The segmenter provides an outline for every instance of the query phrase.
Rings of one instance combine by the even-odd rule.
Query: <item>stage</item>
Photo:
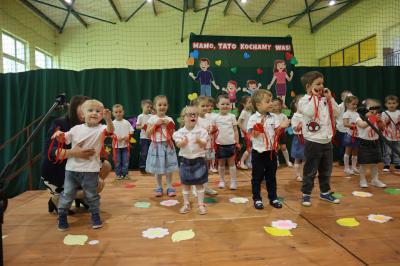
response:
[[[300,203],[300,182],[294,181],[293,169],[285,167],[279,168],[277,176],[278,184],[278,195],[284,198],[284,205],[282,209],[274,209],[268,205],[265,188],[262,193],[265,209],[260,211],[253,208],[251,198],[250,171],[238,171],[238,190],[232,192],[228,189],[222,190],[216,188],[217,175],[210,175],[210,186],[219,191],[219,195],[212,197],[216,199],[217,203],[208,203],[208,215],[199,215],[196,211],[196,204],[192,203],[192,211],[188,214],[183,215],[179,213],[180,204],[171,207],[161,206],[160,201],[169,199],[166,195],[159,199],[153,196],[155,181],[153,176],[143,176],[137,171],[130,171],[131,181],[116,181],[112,172],[108,178],[106,186],[101,195],[101,215],[104,225],[102,229],[92,230],[90,222],[90,216],[84,208],[79,208],[74,216],[69,216],[70,230],[65,232],[58,232],[56,225],[56,215],[47,213],[47,203],[49,196],[48,191],[30,191],[10,200],[3,228],[4,258],[5,265],[185,265],[371,265],[400,265],[400,194],[392,195],[379,188],[371,187],[361,190],[358,185],[358,176],[347,177],[339,167],[335,166],[331,183],[334,191],[343,195],[340,205],[331,204],[318,199],[319,190],[317,181],[312,194],[312,207],[303,207]],[[292,236],[278,237],[267,234],[262,227],[270,226],[273,220],[291,220],[299,226],[291,230]],[[169,234],[163,238],[150,239],[142,237],[142,231],[154,227],[162,227],[169,230]],[[67,234],[78,235],[87,235],[88,239],[84,245],[67,246],[63,242]],[[191,229],[196,233],[192,239],[175,243],[170,238],[174,232]],[[381,179],[390,188],[400,188],[400,175],[380,173]],[[391,221],[384,223],[371,222],[367,218],[369,214],[382,214],[393,217]],[[355,227],[344,227],[337,224],[336,219],[353,217],[361,224]],[[235,204],[228,200],[233,197],[246,197],[250,200],[244,204]],[[372,197],[357,197],[352,195],[352,191],[363,191],[373,193]],[[139,201],[151,202],[150,208],[138,208],[133,205]],[[182,202],[181,187],[178,187],[177,201]],[[98,240],[99,244],[91,245],[87,244],[92,240]],[[176,183],[179,175],[174,174]],[[191,202],[195,201],[191,194]]]

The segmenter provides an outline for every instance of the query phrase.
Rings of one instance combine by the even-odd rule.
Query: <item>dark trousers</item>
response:
[[[345,151],[345,146],[343,145],[345,133],[339,132],[341,131],[336,131],[336,135],[335,138],[338,149],[338,154],[337,152],[338,160],[339,162],[343,163],[343,158]]]
[[[142,137],[139,141],[140,147],[140,152],[139,165],[139,169],[144,170],[145,170],[146,166],[146,161],[149,148],[150,143],[151,143],[150,139],[142,139]]]
[[[304,152],[305,158],[305,162],[303,170],[303,180],[302,187],[301,191],[305,194],[311,195],[312,190],[314,185],[314,180],[318,171],[318,175],[320,190],[321,193],[325,193],[330,191],[330,178],[332,171],[333,156],[332,143],[322,144],[305,140],[305,148]]]
[[[268,151],[260,153],[253,149],[251,154],[252,170],[252,181],[251,179],[252,187],[253,201],[262,200],[260,193],[261,184],[264,179],[266,183],[266,188],[268,193],[268,197],[270,202],[277,199],[276,170],[277,172],[277,159],[275,151]]]

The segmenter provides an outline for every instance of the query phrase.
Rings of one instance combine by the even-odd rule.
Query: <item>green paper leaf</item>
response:
[[[149,208],[151,204],[149,203],[151,202],[137,202],[133,205],[137,208]]]
[[[339,193],[333,193],[332,196],[338,199],[344,198],[343,197],[343,195]]]
[[[384,191],[389,194],[392,195],[396,195],[400,194],[400,189],[394,188],[386,188]]]
[[[204,198],[204,202],[207,203],[217,203],[217,200],[214,198]]]

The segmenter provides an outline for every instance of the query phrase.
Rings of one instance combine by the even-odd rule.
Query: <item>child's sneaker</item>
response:
[[[67,215],[59,215],[58,222],[58,230],[60,231],[64,231],[68,230],[69,226],[67,218]]]
[[[180,212],[181,214],[185,214],[189,212],[190,210],[191,209],[189,204],[185,204],[181,207]]]
[[[350,169],[344,169],[344,173],[349,175],[353,175],[354,173],[354,171]]]
[[[198,206],[198,212],[200,215],[204,215],[208,213],[207,212],[206,205],[204,204],[202,204]]]
[[[254,204],[253,202],[255,208],[259,210],[265,209],[264,208],[264,206],[261,200],[256,200],[258,201],[254,201]]]
[[[176,190],[173,188],[167,188],[167,194],[169,197],[173,197],[176,196]]]
[[[359,180],[361,181],[359,183],[361,188],[367,188],[368,186],[367,180],[364,178]]]
[[[224,189],[225,187],[225,182],[223,181],[219,181],[218,186],[220,189]]]
[[[282,208],[282,204],[278,201],[280,200],[275,199],[277,200],[270,201],[270,205],[274,207],[275,208]]]
[[[303,181],[303,178],[301,176],[297,176],[296,179],[296,181],[301,182]]]
[[[98,213],[92,213],[91,217],[92,223],[92,228],[95,229],[101,228],[103,226],[102,223],[102,222]]]
[[[155,196],[157,197],[161,197],[163,194],[163,189],[161,188],[157,188],[153,191],[155,191]]]
[[[386,186],[386,184],[385,184],[381,181],[378,179],[374,179],[371,181],[371,185],[382,188],[385,188]]]
[[[302,205],[307,207],[311,206],[311,196],[306,194],[303,194],[302,199]]]
[[[390,172],[390,165],[385,165],[383,169],[383,172]]]
[[[146,169],[140,169],[140,173],[143,175],[146,175],[148,173],[144,170]]]
[[[245,170],[248,170],[248,166],[246,165],[242,162],[241,161],[238,165],[238,168]]]
[[[217,195],[218,193],[218,192],[208,187],[206,188],[205,189],[205,194],[212,195]]]
[[[293,167],[293,163],[289,161],[287,163],[288,168],[289,167]]]
[[[237,189],[237,185],[236,180],[231,180],[230,186],[230,190],[236,190]]]
[[[212,173],[218,173],[218,171],[215,167],[211,167],[210,169]]]
[[[359,169],[355,168],[350,169],[352,170],[354,174],[359,174]]]
[[[117,175],[116,180],[122,180],[123,178],[123,176],[118,176]]]
[[[331,194],[333,193],[329,193],[329,192],[327,193],[320,193],[320,199],[325,201],[329,201],[328,202],[337,204],[340,203],[340,200],[336,198]]]

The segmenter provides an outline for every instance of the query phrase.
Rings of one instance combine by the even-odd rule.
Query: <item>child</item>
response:
[[[147,123],[147,127],[146,134],[151,140],[146,161],[146,172],[152,173],[156,176],[157,186],[155,190],[155,196],[160,198],[163,194],[162,181],[162,175],[166,174],[167,194],[170,198],[176,195],[176,190],[172,186],[172,173],[178,169],[178,163],[174,145],[172,139],[172,135],[175,129],[175,125],[172,118],[166,115],[168,108],[168,104],[167,97],[163,95],[159,95],[155,97],[153,102],[156,113],[157,114],[150,117]]]
[[[377,165],[381,160],[380,144],[379,140],[379,135],[369,126],[367,122],[360,117],[358,117],[356,121],[358,135],[360,139],[359,154],[358,159],[360,166],[360,188],[367,188],[368,184],[366,178],[366,172],[368,167],[370,168],[370,172],[372,177],[371,185],[383,188],[387,187],[384,183],[379,180],[378,170]],[[367,118],[375,128],[379,127],[382,131],[386,125],[384,123],[377,114],[377,108],[379,108],[379,102],[374,99],[367,99],[365,102],[368,111],[365,115],[365,118]]]
[[[56,138],[60,143],[64,138],[66,144],[71,144],[73,149],[77,144],[82,148],[88,149],[93,148],[97,152],[89,159],[84,159],[72,157],[67,159],[65,175],[64,188],[58,206],[59,219],[58,224],[58,230],[65,231],[69,228],[67,217],[67,213],[79,187],[82,187],[85,195],[85,201],[89,206],[89,211],[91,212],[92,228],[96,229],[102,227],[99,205],[100,197],[97,192],[99,172],[102,164],[100,158],[100,154],[102,146],[101,142],[104,136],[105,132],[112,133],[114,129],[110,111],[104,108],[102,103],[94,99],[92,100],[86,100],[81,107],[85,120],[85,124],[76,125],[67,132],[58,131],[53,134],[52,139]],[[100,123],[104,116],[107,125],[101,125]]]
[[[276,181],[277,159],[276,153],[277,139],[284,128],[288,126],[291,120],[285,120],[280,125],[277,117],[273,114],[269,114],[272,110],[272,94],[268,91],[260,89],[253,94],[252,99],[253,106],[256,111],[256,113],[251,116],[247,125],[247,131],[251,134],[252,148],[252,190],[254,205],[255,208],[260,210],[264,208],[260,192],[261,182],[265,180],[268,193],[269,204],[275,208],[282,208],[282,205],[279,201],[277,195]]]
[[[141,101],[142,112],[143,113],[139,115],[137,119],[136,128],[141,130],[140,134],[140,138],[139,142],[140,148],[139,169],[142,174],[146,174],[145,167],[146,169],[146,163],[147,155],[150,143],[150,139],[148,137],[146,133],[147,125],[147,123],[152,114],[151,115],[152,104],[151,100],[147,99]]]
[[[214,118],[219,114],[213,112],[215,104],[215,100],[211,97],[208,97],[207,113],[205,114],[205,118],[210,121],[210,123],[214,125],[213,122]],[[211,160],[210,171],[213,173],[217,173],[218,171],[216,168],[216,164],[217,164],[215,159],[213,159]],[[211,145],[214,146],[215,140],[215,130],[214,130],[210,133]],[[214,148],[213,146],[214,156],[215,158],[215,153]]]
[[[200,67],[201,69],[196,76],[191,72],[190,71],[189,76],[194,79],[192,80],[199,81],[201,86],[201,91],[200,95],[203,96],[211,96],[211,83],[218,90],[219,90],[219,86],[215,83],[212,72],[208,70],[209,66],[209,60],[206,58],[201,58],[200,61]]]
[[[218,101],[217,106],[220,110],[219,114],[214,117],[213,121],[218,131],[217,136],[215,142],[217,145],[216,153],[216,157],[218,160],[218,168],[220,179],[218,187],[222,189],[225,187],[225,182],[224,178],[226,161],[228,162],[230,175],[231,178],[230,187],[231,190],[237,190],[236,175],[235,155],[237,144],[239,143],[238,136],[237,122],[235,116],[228,112],[231,110],[231,106],[229,98],[227,94],[223,94],[218,96]]]
[[[385,98],[385,105],[387,109],[382,115],[382,117],[386,125],[384,132],[384,134],[387,139],[389,143],[385,142],[384,151],[384,167],[383,172],[390,172],[390,166],[391,160],[395,166],[396,173],[400,173],[400,154],[399,156],[400,148],[400,111],[397,110],[399,103],[399,98],[394,95],[390,95]]]
[[[345,104],[346,110],[342,117],[343,117],[343,124],[346,129],[346,132],[343,138],[343,144],[345,147],[345,153],[343,157],[344,165],[344,173],[351,175],[359,172],[357,168],[357,156],[358,152],[359,140],[357,134],[356,120],[359,118],[359,114],[357,113],[358,97],[351,95],[346,97],[344,102]],[[350,156],[351,155],[352,160],[351,169],[349,162]]]
[[[237,99],[237,96],[236,95],[239,90],[240,92],[240,88],[237,88],[237,84],[236,81],[230,80],[229,80],[227,84],[227,88],[223,88],[222,90],[227,92],[228,94],[229,99],[233,109],[235,108],[235,104]]]
[[[278,98],[273,100],[273,113],[275,114],[279,121],[279,125],[282,121],[288,120],[287,116],[281,112],[283,107],[283,103],[282,99]],[[285,160],[287,166],[292,167],[293,167],[293,165],[290,161],[289,156],[286,145],[287,142],[286,135],[284,132],[279,141],[280,147],[281,150]]]
[[[127,120],[123,119],[124,115],[124,110],[122,104],[115,104],[113,107],[113,115],[116,119],[113,121],[114,129],[115,127],[114,133],[117,137],[118,141],[116,155],[116,161],[115,172],[118,180],[125,179],[129,179],[128,175],[129,157],[129,152],[128,145],[130,145],[130,137],[134,131],[131,124]]]
[[[283,106],[286,108],[285,99],[287,89],[286,88],[286,79],[289,83],[292,80],[293,76],[293,71],[290,72],[290,76],[287,75],[286,69],[286,65],[284,60],[275,60],[274,65],[273,74],[273,78],[268,86],[268,91],[276,80],[276,94],[278,98],[282,99]]]
[[[240,103],[239,110],[240,115],[238,119],[238,125],[240,129],[241,135],[244,140],[245,148],[245,150],[242,156],[238,165],[239,168],[247,170],[249,168],[246,164],[247,159],[248,161],[249,156],[249,152],[251,148],[250,139],[250,138],[247,131],[247,124],[250,117],[252,113],[252,104],[251,97],[249,96],[243,96],[241,99]]]
[[[332,170],[333,156],[331,142],[335,132],[335,117],[339,112],[338,106],[331,94],[330,90],[323,87],[324,77],[320,72],[312,71],[304,74],[301,79],[302,84],[307,91],[307,95],[300,99],[298,104],[299,110],[303,116],[303,133],[305,140],[305,150],[304,148],[305,161],[303,173],[303,182],[301,190],[303,194],[302,201],[302,206],[311,206],[311,194],[314,184],[314,179],[318,172],[319,185],[320,189],[320,199],[333,203],[338,203],[341,201],[335,198],[330,191],[330,178]]]
[[[214,129],[214,125],[212,124],[211,119],[207,119],[206,116],[209,106],[209,98],[205,96],[200,96],[200,97],[196,99],[195,104],[197,106],[199,114],[197,121],[197,125],[207,131],[208,137],[207,144],[205,148],[206,152],[205,153],[205,159],[207,160],[208,164],[208,168],[209,170],[212,166],[212,162],[215,158],[215,154],[210,137]],[[208,183],[204,183],[205,189],[205,193],[211,195],[218,195],[217,191],[214,190],[208,187]],[[195,193],[193,189],[193,194],[196,195],[196,191]]]
[[[248,80],[246,84],[246,88],[242,88],[243,92],[247,92],[250,96],[251,97],[254,93],[255,91],[259,89],[261,85],[260,82],[257,86],[257,82],[254,80]]]
[[[344,138],[346,132],[346,128],[343,124],[343,115],[346,110],[345,103],[344,104],[345,99],[347,96],[351,96],[353,94],[349,91],[347,90],[343,90],[345,91],[342,91],[341,96],[342,103],[339,104],[339,114],[337,118],[336,119],[336,130],[337,128],[336,137],[336,142],[338,145],[338,149],[339,165],[344,165],[343,160],[344,155],[345,151],[345,148],[343,144]]]
[[[183,196],[184,202],[180,212],[182,214],[187,214],[190,210],[189,193],[191,185],[196,187],[198,203],[198,212],[201,216],[207,213],[206,207],[204,203],[204,195],[205,189],[204,184],[208,183],[208,174],[207,163],[205,159],[206,150],[205,149],[209,138],[207,131],[198,125],[197,126],[198,108],[194,106],[188,106],[183,109],[181,113],[181,121],[183,127],[173,134],[173,138],[178,148],[180,148],[179,154],[180,158],[180,174],[181,182],[183,185]]]
[[[302,133],[303,127],[302,121],[304,116],[298,111],[298,101],[305,95],[297,95],[293,100],[291,106],[292,111],[293,115],[291,119],[291,125],[293,130],[294,136],[291,147],[291,157],[295,159],[294,163],[294,167],[295,175],[297,181],[302,182],[303,178],[304,158],[304,137]]]

